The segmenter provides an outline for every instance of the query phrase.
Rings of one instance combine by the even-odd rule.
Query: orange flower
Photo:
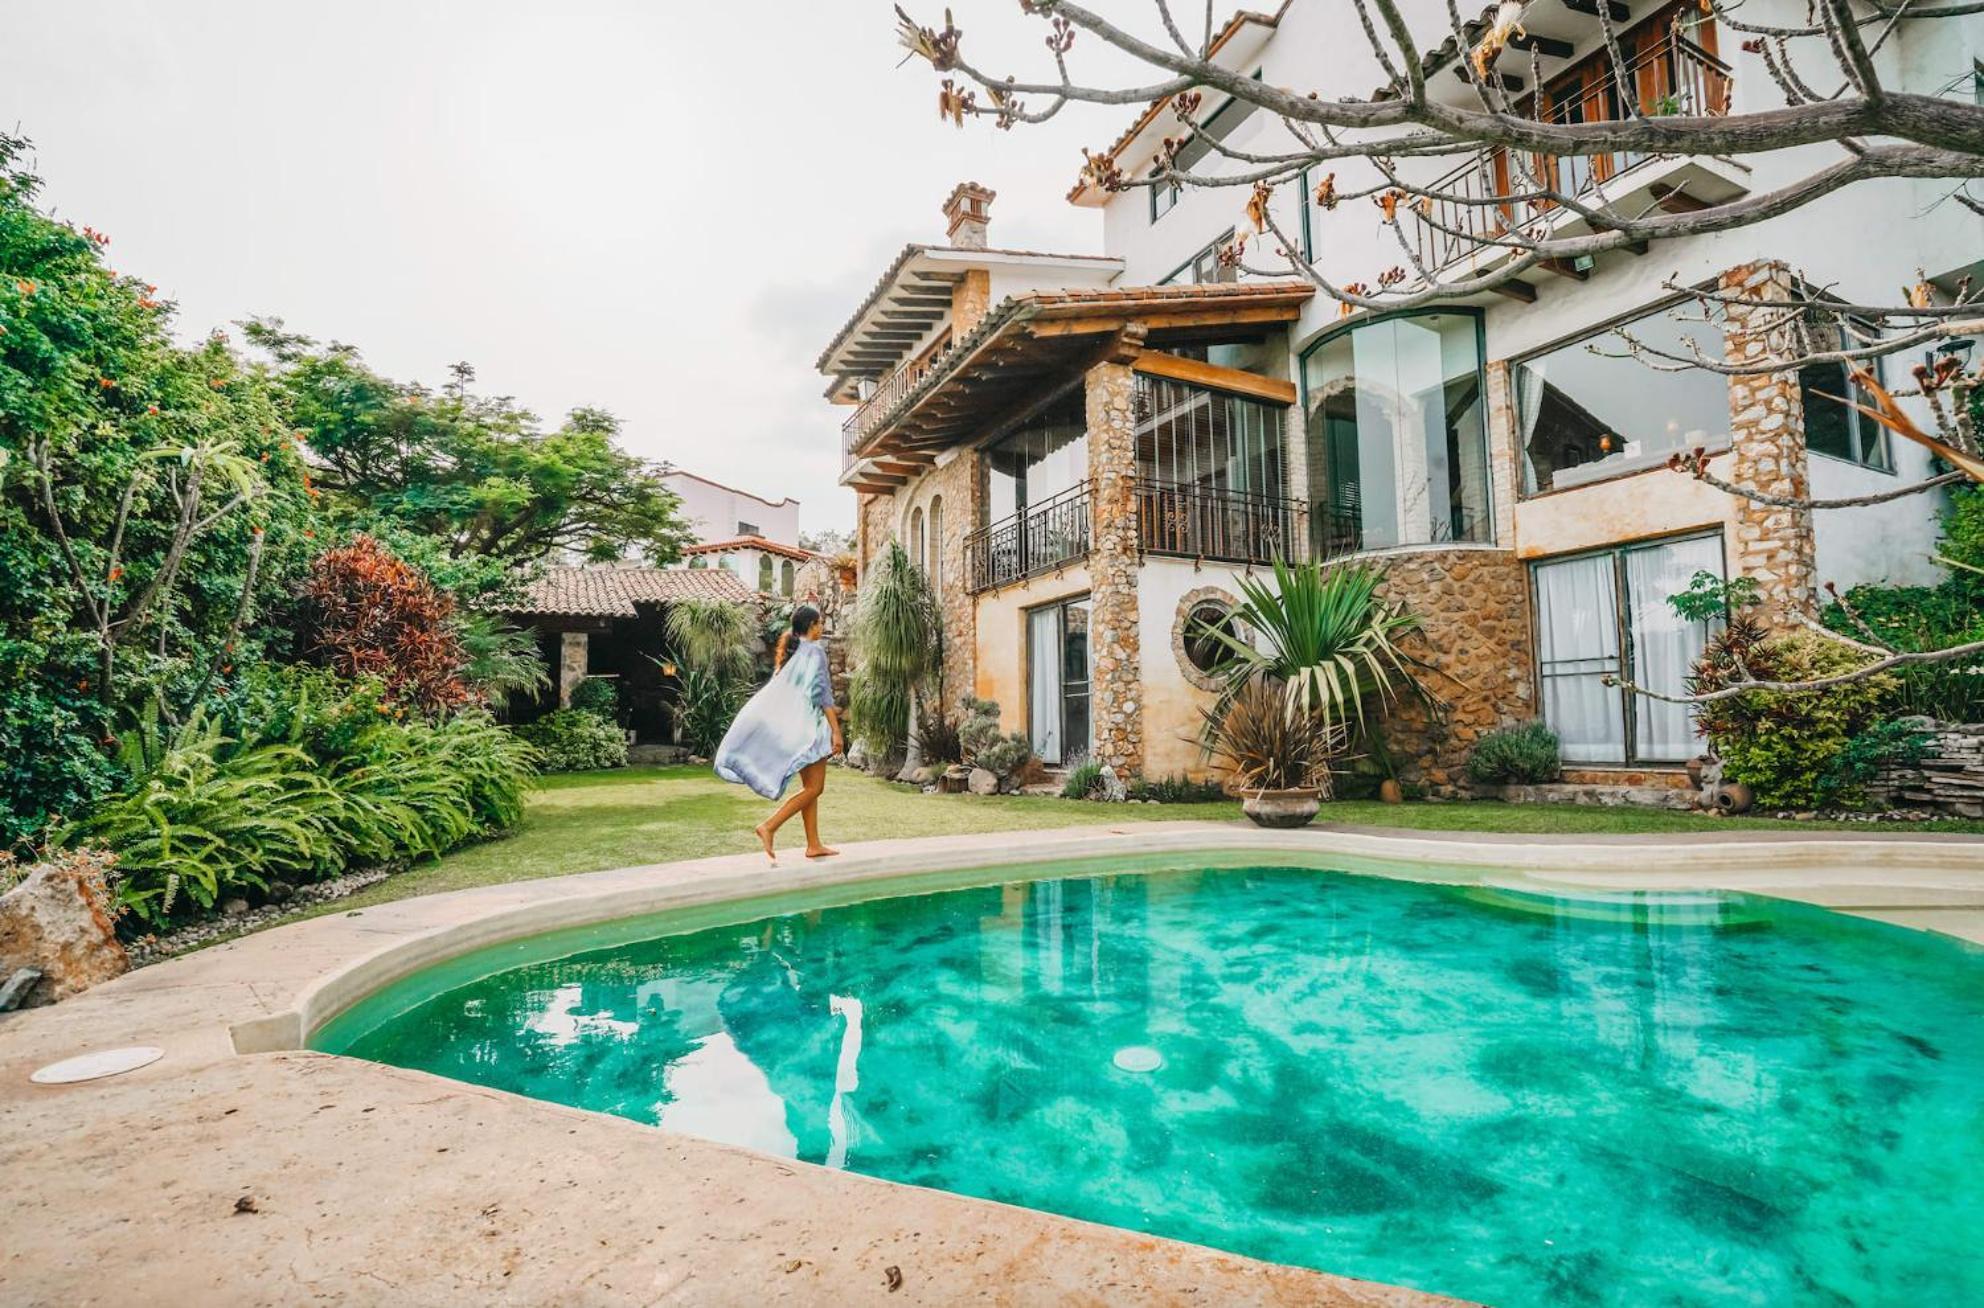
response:
[[[23,295],[33,295],[37,289],[37,285],[35,281],[24,279],[17,279],[16,285],[19,292]]]
[[[146,412],[148,416],[158,416],[160,412],[159,406],[155,404],[147,405]]]
[[[124,571],[120,565],[114,565],[109,571],[107,580],[111,582],[115,582],[121,578]]]
[[[116,383],[113,379],[106,377],[100,377],[98,382],[100,389],[107,390],[115,387]]]
[[[212,389],[217,390],[221,389],[225,384],[223,379],[218,378],[210,379],[209,385]]]

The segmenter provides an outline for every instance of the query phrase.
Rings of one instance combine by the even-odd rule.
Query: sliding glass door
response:
[[[1708,624],[1681,620],[1666,600],[1686,588],[1697,571],[1723,575],[1721,539],[1711,535],[1612,550],[1534,565],[1537,656],[1544,720],[1558,734],[1565,763],[1609,764],[1680,762],[1700,750],[1690,708],[1631,693],[1604,679],[1626,680],[1661,694],[1682,695],[1686,676],[1702,652],[1711,630]]]
[[[1029,685],[1029,738],[1036,755],[1047,765],[1060,765],[1090,750],[1090,706],[1089,600],[1085,598],[1030,611],[1028,615]]]

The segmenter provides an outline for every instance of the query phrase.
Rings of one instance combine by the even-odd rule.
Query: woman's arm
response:
[[[834,755],[841,755],[845,753],[845,743],[838,708],[830,705],[824,711],[831,728],[832,738],[832,750]]]

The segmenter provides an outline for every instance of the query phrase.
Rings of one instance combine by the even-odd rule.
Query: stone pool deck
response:
[[[774,873],[753,855],[633,868],[416,898],[291,924],[137,972],[63,1004],[0,1020],[0,1304],[298,1304],[957,1303],[1424,1305],[1451,1301],[780,1159],[409,1071],[303,1051],[306,1035],[355,998],[446,956],[540,931],[767,894],[817,890],[848,899],[888,891],[910,875],[983,866],[1193,852],[1532,888],[1721,888],[1777,895],[1984,942],[1984,841],[1965,837],[1778,833],[1616,838],[1405,835],[1333,827],[1271,834],[1233,823],[1137,824],[1124,827],[869,843],[821,865],[790,858]],[[31,1085],[31,1070],[73,1054],[133,1044],[162,1047],[161,1061],[125,1076],[62,1088]]]

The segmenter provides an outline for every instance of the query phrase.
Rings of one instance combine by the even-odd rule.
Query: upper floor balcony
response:
[[[920,355],[896,368],[870,390],[842,423],[843,475],[851,470],[859,460],[859,451],[865,440],[888,414],[896,407],[933,368],[941,364],[950,347],[950,338],[947,333]]]
[[[1733,198],[1747,190],[1746,169],[1727,161],[1620,151],[1571,156],[1546,156],[1499,147],[1480,152],[1420,189],[1427,195],[1408,228],[1420,266],[1439,271],[1469,258],[1482,267],[1508,254],[1511,247],[1496,243],[1510,233],[1565,235],[1582,228],[1586,219],[1542,191],[1634,214],[1656,207],[1678,212]],[[1564,125],[1660,117],[1716,117],[1731,111],[1732,69],[1717,56],[1715,25],[1706,19],[1686,25],[1671,8],[1619,36],[1624,65],[1618,68],[1604,47],[1580,59],[1519,105],[1549,123]]]

